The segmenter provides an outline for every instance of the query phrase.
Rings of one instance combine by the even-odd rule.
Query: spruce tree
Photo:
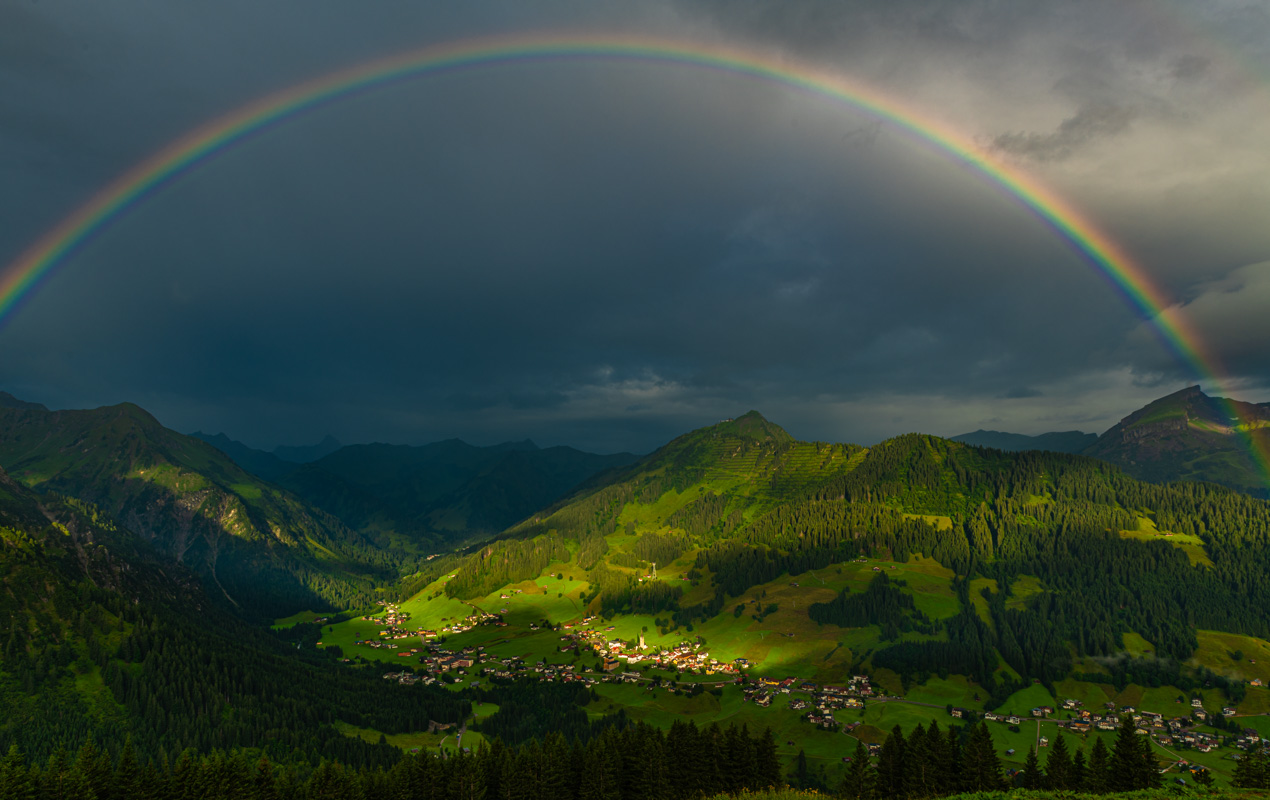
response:
[[[1019,784],[1022,788],[1030,790],[1040,790],[1043,786],[1043,778],[1034,747],[1030,746],[1025,760],[1024,767],[1019,777]]]
[[[1072,761],[1067,746],[1065,737],[1057,731],[1046,761],[1046,775],[1048,788],[1061,791],[1069,788],[1072,769]]]
[[[904,758],[904,796],[914,798],[930,797],[937,793],[937,784],[934,773],[934,758],[926,730],[919,725],[911,733],[906,743]]]
[[[1085,791],[1090,793],[1101,794],[1109,791],[1109,753],[1101,737],[1096,737],[1090,753],[1085,780]]]
[[[136,753],[131,736],[126,739],[114,772],[114,792],[116,797],[132,799],[140,796],[142,787],[141,778],[141,769],[137,761]]]
[[[906,743],[901,727],[896,725],[881,746],[877,768],[877,796],[884,798],[901,798],[905,796],[906,787],[905,760]]]
[[[1083,749],[1076,751],[1071,760],[1071,766],[1068,776],[1067,790],[1078,792],[1085,790],[1086,784],[1087,769],[1085,757]]]
[[[1004,787],[1000,760],[993,746],[991,735],[986,723],[981,721],[978,726],[972,727],[963,751],[961,773],[963,790],[970,792],[998,791]]]
[[[1162,784],[1159,768],[1159,764],[1152,747],[1151,736],[1148,734],[1136,736],[1140,743],[1140,755],[1142,764],[1140,770],[1140,789],[1150,789],[1159,788]]]
[[[774,735],[770,727],[765,729],[756,745],[755,758],[755,784],[756,788],[778,787],[782,784],[780,766]]]
[[[7,753],[0,763],[0,797],[18,800],[28,800],[33,797],[35,788],[32,782],[30,771],[26,765],[23,757],[16,744],[11,744]]]
[[[1239,755],[1232,780],[1233,785],[1240,788],[1255,788],[1259,789],[1268,788],[1267,773],[1267,757],[1264,749],[1259,747]]]
[[[960,790],[962,783],[962,748],[960,730],[954,726],[949,728],[945,737],[945,745],[944,749],[947,760],[947,768],[944,774],[941,794],[953,794]]]
[[[857,740],[857,745],[843,780],[840,793],[846,800],[872,800],[874,794],[875,774],[869,759],[868,749],[862,740]]]
[[[1131,719],[1128,715],[1122,715],[1109,763],[1108,788],[1111,792],[1125,792],[1146,788],[1143,772],[1144,763],[1140,744]]]

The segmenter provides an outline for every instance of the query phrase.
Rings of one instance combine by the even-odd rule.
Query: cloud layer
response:
[[[801,437],[869,442],[904,431],[1104,429],[1144,402],[1194,380],[1108,284],[1027,210],[947,157],[858,110],[730,74],[660,64],[594,61],[471,69],[369,92],[261,133],[148,199],[67,261],[0,332],[0,385],[56,407],[136,400],[178,429],[219,429],[262,446],[335,434],[344,441],[524,438],[602,449],[650,449],[679,431],[757,407]],[[1123,4],[664,0],[640,4],[582,2],[454,4],[387,2],[366,9],[333,2],[222,3],[210,6],[127,1],[0,5],[0,174],[0,261],[10,258],[117,174],[181,134],[264,94],[374,57],[466,36],[546,30],[629,32],[763,48],[843,72],[945,120],[1060,191],[1125,247],[1197,327],[1249,400],[1266,395],[1265,331],[1270,199],[1270,15],[1234,2],[1187,11]]]

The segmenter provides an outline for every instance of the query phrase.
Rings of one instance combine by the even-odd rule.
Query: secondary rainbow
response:
[[[1104,276],[1152,327],[1168,349],[1202,379],[1221,385],[1221,368],[1187,320],[1121,248],[1072,205],[1024,171],[976,144],[972,138],[933,116],[848,77],[760,50],[701,42],[590,33],[533,35],[468,40],[411,51],[337,71],[261,98],[191,132],[134,166],[36,241],[0,274],[0,326],[51,271],[131,208],[206,161],[278,123],[351,96],[409,80],[469,68],[568,60],[627,60],[710,69],[760,79],[855,107],[879,118],[955,158],[1022,203],[1034,215],[1071,244],[1088,263]],[[1249,438],[1255,461],[1270,486],[1270,461]]]

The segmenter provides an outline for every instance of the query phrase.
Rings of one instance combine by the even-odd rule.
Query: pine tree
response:
[[[77,753],[73,769],[84,777],[97,800],[114,800],[112,789],[113,776],[108,753],[99,749],[91,735]]]
[[[249,796],[252,800],[277,800],[277,794],[272,765],[267,757],[263,753],[258,760],[251,774]]]
[[[770,727],[765,729],[756,746],[755,761],[755,784],[756,788],[778,787],[782,784],[781,773],[774,735]]]
[[[1096,737],[1091,749],[1085,779],[1085,791],[1090,793],[1101,794],[1109,792],[1109,753],[1101,737]]]
[[[16,744],[12,744],[4,758],[0,762],[0,797],[18,800],[26,800],[34,796],[35,788],[32,781],[30,771],[26,765],[23,757]]]
[[[875,774],[870,762],[868,750],[863,741],[857,739],[857,746],[844,777],[840,793],[846,800],[872,800],[874,794]]]
[[[1162,784],[1159,768],[1159,764],[1152,747],[1151,736],[1147,735],[1140,735],[1136,737],[1140,743],[1140,755],[1142,763],[1140,774],[1140,784],[1139,788],[1146,789],[1160,788]]]
[[[1233,785],[1240,788],[1268,788],[1270,784],[1267,780],[1268,772],[1267,754],[1263,748],[1256,748],[1240,755],[1235,768],[1232,780]]]
[[[1109,764],[1108,789],[1113,792],[1126,792],[1145,788],[1142,751],[1132,720],[1128,715],[1122,715]]]
[[[136,754],[131,735],[126,740],[114,772],[114,797],[133,799],[140,797],[142,788],[141,779],[141,770],[137,760]]]
[[[1076,751],[1071,760],[1071,766],[1068,775],[1066,788],[1071,791],[1077,792],[1084,791],[1086,784],[1087,767],[1083,749]]]
[[[901,727],[896,725],[881,746],[877,768],[877,796],[884,798],[901,798],[905,796],[906,785],[905,762],[906,743]]]
[[[1057,732],[1046,761],[1046,781],[1048,788],[1061,791],[1069,787],[1072,763],[1065,739],[1061,732]]]
[[[1019,777],[1019,784],[1023,789],[1036,790],[1043,788],[1043,777],[1040,768],[1038,759],[1036,755],[1035,748],[1030,746],[1025,760],[1024,767]]]
[[[981,722],[972,728],[966,742],[963,752],[961,773],[964,791],[975,792],[996,791],[1002,789],[1004,785],[1000,760],[994,749],[990,732],[985,722]]]
[[[963,759],[960,731],[956,726],[949,728],[945,737],[944,752],[947,766],[944,772],[941,787],[941,795],[955,794],[962,787],[962,757]]]
[[[937,791],[934,769],[934,756],[929,743],[926,730],[919,725],[911,733],[906,743],[904,759],[905,787],[904,795],[913,798],[922,798],[934,795]]]

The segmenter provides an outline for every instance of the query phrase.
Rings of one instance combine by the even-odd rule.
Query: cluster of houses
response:
[[[566,632],[561,637],[560,651],[568,651],[581,646],[586,646],[602,659],[604,671],[615,672],[624,664],[644,664],[682,671],[697,671],[707,675],[724,674],[739,675],[741,667],[746,663],[744,658],[732,663],[722,662],[710,657],[699,638],[696,643],[684,641],[670,648],[650,648],[641,634],[633,644],[609,636],[615,626],[608,626],[602,630],[595,627],[587,627],[594,621],[594,617],[585,617],[578,623],[566,623],[561,627]]]
[[[1067,720],[1053,720],[1057,726],[1082,734],[1096,730],[1113,731],[1119,729],[1122,716],[1129,716],[1138,734],[1151,736],[1165,747],[1188,748],[1207,753],[1222,746],[1223,738],[1215,734],[1196,730],[1195,726],[1210,721],[1211,717],[1202,707],[1202,700],[1191,699],[1191,715],[1167,718],[1162,714],[1149,711],[1140,711],[1130,705],[1118,706],[1113,702],[1105,703],[1100,713],[1083,708],[1083,703],[1074,699],[1065,699],[1060,706],[1069,712]],[[1244,750],[1262,745],[1263,741],[1256,729],[1246,728],[1237,736],[1227,741],[1235,747]],[[987,712],[982,715],[983,719],[1010,725],[1019,725],[1025,719],[1018,715],[1007,715]],[[1047,718],[1054,714],[1054,709],[1048,705],[1031,709],[1030,716],[1034,718]],[[974,711],[962,708],[953,708],[952,717],[972,720],[976,715]],[[1221,717],[1231,717],[1237,712],[1234,707],[1223,707]],[[1041,747],[1048,745],[1048,737],[1041,737]]]
[[[761,707],[769,707],[776,695],[797,692],[807,696],[790,698],[787,706],[794,710],[807,710],[803,721],[828,730],[837,730],[842,726],[833,716],[834,710],[851,708],[860,710],[865,704],[865,699],[875,694],[866,675],[854,675],[846,685],[822,685],[790,677],[782,679],[767,677],[758,678],[753,685],[744,690],[745,699]]]

